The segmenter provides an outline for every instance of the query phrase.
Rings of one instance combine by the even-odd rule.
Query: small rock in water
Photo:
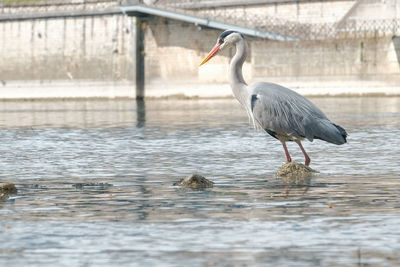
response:
[[[75,184],[71,185],[77,189],[92,188],[106,189],[104,188],[112,187],[113,185],[108,183],[104,183],[100,182],[102,183],[73,183]]]
[[[180,180],[180,181],[173,184],[173,185],[177,186],[181,186],[193,189],[201,189],[213,187],[213,182],[200,175],[196,174],[192,174]]]
[[[285,182],[296,183],[303,182],[312,176],[313,173],[317,173],[319,171],[314,170],[309,167],[304,165],[304,164],[293,162],[289,162],[280,167],[276,174],[276,176],[285,180]]]
[[[0,186],[0,193],[9,194],[16,194],[17,192],[17,190],[14,184],[12,183],[7,183],[5,184]]]
[[[12,183],[7,183],[3,185],[0,185],[0,202],[3,202],[7,200],[9,195],[16,194],[17,192],[17,190],[14,184]]]

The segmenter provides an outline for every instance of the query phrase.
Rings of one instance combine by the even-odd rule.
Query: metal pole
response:
[[[145,62],[144,55],[145,57],[144,42],[144,37],[145,25],[141,17],[137,16],[136,19],[136,99],[142,99],[144,98],[145,76]]]

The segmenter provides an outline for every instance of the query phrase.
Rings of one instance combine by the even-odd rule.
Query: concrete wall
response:
[[[68,18],[4,22],[0,23],[0,62],[2,62],[0,77],[4,76],[8,80],[20,79],[25,80],[73,79],[125,79],[132,80],[133,66],[133,51],[134,19],[119,15],[112,16]]]
[[[372,75],[381,75],[400,74],[399,64],[393,42],[391,37],[381,37],[377,38],[351,39],[326,40],[322,41],[301,41],[281,43],[282,42],[262,41],[252,42],[253,54],[253,76],[258,77],[262,76],[269,77],[290,76],[294,77],[309,76],[325,77],[336,76],[356,76],[360,78],[367,78]]]
[[[6,21],[0,23],[0,98],[61,97],[133,97],[135,93],[135,18],[122,15],[91,16],[34,20]],[[400,94],[400,73],[399,66],[400,42],[397,37],[379,37],[359,38],[315,41],[277,42],[265,40],[249,40],[250,55],[244,66],[244,75],[249,84],[258,80],[277,82],[295,89],[304,94],[350,94],[377,93]],[[158,97],[179,94],[208,97],[230,96],[231,92],[227,79],[229,61],[235,50],[228,48],[199,69],[199,64],[213,46],[221,31],[205,28],[201,29],[192,24],[155,17],[147,17],[146,22],[145,46],[146,96]],[[333,17],[340,9],[343,15],[351,7],[352,1],[336,2],[339,8],[330,10],[332,3],[324,3],[316,2],[267,6],[266,10],[283,17],[292,14],[288,11],[296,7],[297,20],[317,20],[325,16]],[[260,12],[253,6],[249,6],[246,12]]]
[[[251,25],[258,26],[267,24],[270,17],[284,21],[289,21],[303,23],[330,23],[339,21],[342,18],[348,13],[357,1],[311,1],[309,2],[302,2],[288,3],[284,2],[271,4],[246,5],[238,6],[239,5],[208,8],[206,8],[196,11],[216,20],[228,20],[233,23],[237,22],[242,24],[245,20],[247,25]]]
[[[347,16],[348,19],[353,20],[366,20],[387,19],[400,19],[400,0],[384,0],[386,1],[378,0],[363,0],[357,2],[356,8],[352,9]]]
[[[3,84],[3,92],[6,86],[16,86],[15,81],[21,82],[26,81],[35,81],[42,84],[59,82],[64,84],[68,81],[73,85],[80,85],[84,82],[107,82],[133,84],[135,71],[134,62],[135,18],[121,15],[110,15],[106,16],[94,16],[67,18],[58,18],[35,20],[10,21],[0,22],[0,71],[0,79]]]
[[[174,94],[184,94],[190,96],[196,96],[198,95],[206,97],[225,96],[231,96],[231,90],[227,82],[227,74],[230,58],[235,52],[234,48],[224,50],[216,56],[208,63],[200,67],[200,63],[215,44],[218,36],[221,32],[220,30],[210,29],[201,29],[192,24],[171,20],[166,20],[161,18],[153,17],[147,20],[148,26],[146,33],[146,96],[164,96]],[[246,76],[250,75],[251,67],[251,58],[248,58],[247,63],[244,67],[244,73]]]
[[[398,58],[396,52],[399,48],[399,42],[391,37],[368,38],[282,42],[263,40],[249,40],[250,55],[244,66],[244,75],[249,84],[256,81],[269,81],[281,83],[295,89],[304,94],[348,94],[377,93],[400,94],[400,71]],[[148,21],[148,28],[146,34],[146,79],[147,89],[146,94],[151,96],[175,94],[185,91],[185,95],[199,95],[206,96],[227,95],[231,94],[227,79],[229,59],[235,53],[234,49],[227,49],[199,68],[199,64],[215,43],[217,38],[221,31],[206,29],[201,30],[193,25],[175,21],[153,18]],[[213,85],[210,90],[203,90],[208,84]]]
[[[328,94],[332,95],[343,94],[400,94],[400,67],[397,52],[400,43],[390,37],[377,37],[375,38],[346,39],[315,41],[303,41],[283,43],[268,41],[252,42],[252,69],[253,81],[267,80],[280,83],[297,90],[301,93],[309,95],[318,94]]]

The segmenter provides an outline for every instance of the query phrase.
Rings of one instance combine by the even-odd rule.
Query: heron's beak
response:
[[[210,52],[205,59],[201,62],[200,66],[204,64],[208,61],[220,51],[220,48],[221,44],[219,43],[217,43]]]

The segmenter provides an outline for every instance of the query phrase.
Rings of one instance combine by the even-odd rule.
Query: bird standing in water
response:
[[[286,145],[286,141],[295,141],[299,146],[305,158],[305,165],[309,166],[311,161],[301,142],[304,138],[310,140],[319,139],[335,144],[340,145],[346,143],[347,132],[341,127],[333,123],[324,115],[322,111],[306,98],[295,92],[285,87],[273,83],[259,82],[251,85],[247,85],[242,74],[242,67],[248,52],[248,47],[243,35],[237,31],[227,30],[218,37],[217,43],[200,65],[204,64],[228,45],[236,45],[236,53],[232,59],[230,65],[229,78],[233,93],[236,98],[246,110],[254,126],[259,126],[272,136],[277,139],[282,143],[285,153],[287,162],[291,162],[291,158]]]

